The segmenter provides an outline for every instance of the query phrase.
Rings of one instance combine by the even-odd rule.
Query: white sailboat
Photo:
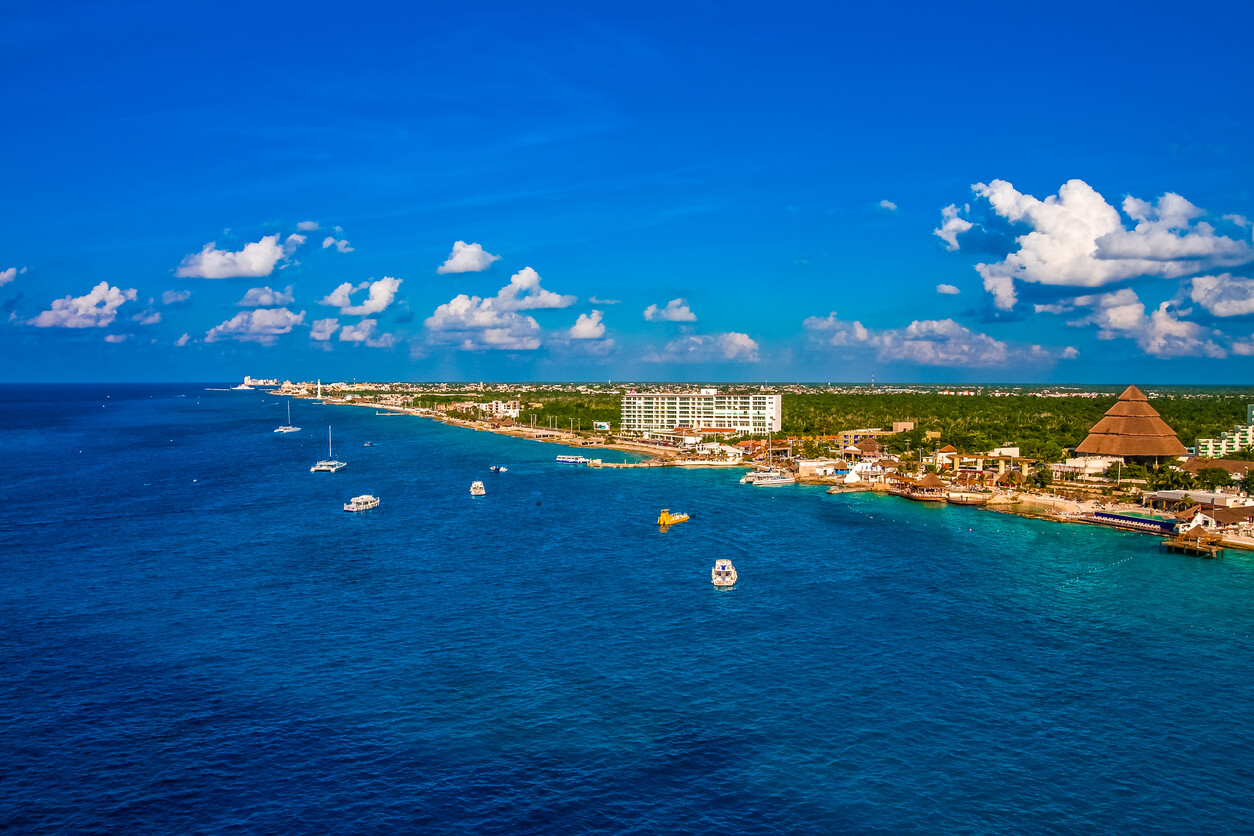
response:
[[[332,443],[331,428],[329,425],[328,430],[328,459],[318,461],[315,465],[310,468],[310,472],[335,472],[346,467],[346,462],[339,461],[334,458],[332,450]]]
[[[292,426],[291,424],[290,409],[290,399],[287,403],[287,424],[277,427],[273,432],[280,433],[288,433],[300,431],[300,427]]]

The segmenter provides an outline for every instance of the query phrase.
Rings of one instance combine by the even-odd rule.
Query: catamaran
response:
[[[287,404],[287,424],[277,427],[273,432],[280,433],[288,433],[300,431],[300,427],[292,426],[291,424],[290,409],[290,399]]]
[[[331,428],[329,425],[328,430],[328,459],[318,461],[315,465],[310,468],[310,472],[335,472],[346,467],[346,462],[339,461],[334,458],[332,450]]]

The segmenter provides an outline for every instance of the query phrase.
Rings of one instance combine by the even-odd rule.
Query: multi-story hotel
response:
[[[622,396],[620,432],[627,434],[641,434],[652,431],[666,431],[681,427],[697,430],[733,430],[738,433],[755,434],[777,432],[781,429],[782,399],[781,394],[720,394],[716,389],[703,389],[698,393],[629,393]]]
[[[1254,405],[1247,405],[1247,421],[1245,425],[1238,425],[1230,432],[1224,432],[1217,438],[1201,438],[1197,439],[1195,455],[1199,457],[1216,458],[1221,458],[1246,448],[1254,447]]]

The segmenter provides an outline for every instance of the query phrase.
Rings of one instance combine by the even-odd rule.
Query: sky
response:
[[[868,4],[799,3],[123,4],[0,2],[0,109],[0,381],[226,381],[251,376],[299,380],[632,380],[762,382],[1242,383],[1254,376],[1254,118],[1250,105],[1252,7],[1248,4]]]

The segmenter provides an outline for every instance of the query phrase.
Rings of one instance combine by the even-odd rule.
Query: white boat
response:
[[[318,461],[315,465],[310,468],[310,472],[336,472],[346,467],[346,462],[336,460],[333,456],[332,449],[331,428],[328,426],[328,459]]]
[[[231,386],[231,390],[236,391],[246,390],[250,391],[254,388],[246,383],[240,383],[242,384],[232,387]]]
[[[473,481],[470,487],[470,494],[474,496],[482,496],[486,494],[486,490],[482,481]]]
[[[560,464],[587,465],[591,462],[589,459],[583,456],[573,455],[558,455],[556,458],[556,462]]]
[[[757,486],[773,486],[795,484],[796,480],[791,474],[785,471],[779,471],[772,468],[771,470],[752,472],[747,474],[740,480],[741,484],[747,484]]]
[[[300,431],[300,427],[291,426],[290,407],[290,399],[287,404],[287,423],[275,429],[274,432],[279,433],[288,433]]]
[[[502,473],[508,471],[508,467],[501,465],[493,465],[489,468],[493,472],[497,472]]]
[[[381,504],[379,498],[369,494],[364,494],[352,498],[350,502],[343,505],[343,510],[347,512],[358,512],[370,510],[378,507]]]
[[[737,571],[729,560],[719,559],[712,569],[711,573],[713,585],[717,587],[732,587],[737,583],[738,577]]]

